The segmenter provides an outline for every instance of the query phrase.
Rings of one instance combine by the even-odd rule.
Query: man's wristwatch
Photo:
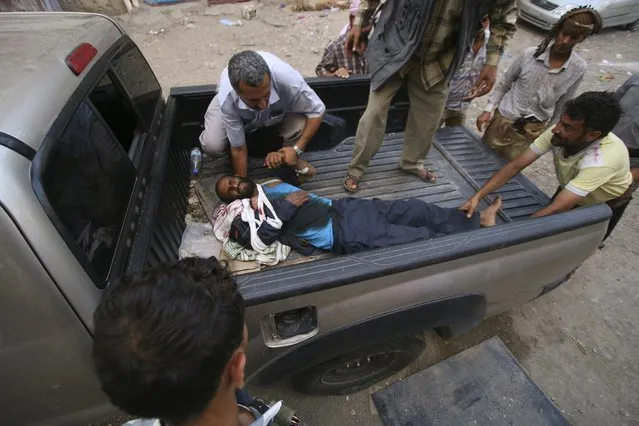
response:
[[[294,145],[293,148],[295,152],[298,157],[303,153],[303,150],[301,149],[296,145]]]

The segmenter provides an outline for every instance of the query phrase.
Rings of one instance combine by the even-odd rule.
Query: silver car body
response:
[[[566,12],[576,7],[583,6],[591,6],[600,13],[603,21],[603,27],[617,27],[635,24],[639,25],[639,1],[635,0],[517,0],[517,6],[519,18],[536,26],[544,30],[549,30],[559,19]]]

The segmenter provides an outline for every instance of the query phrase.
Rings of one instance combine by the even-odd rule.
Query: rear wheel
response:
[[[639,31],[639,19],[635,21],[635,22],[628,25],[628,30],[632,31],[630,32],[635,32]]]
[[[299,392],[320,395],[335,395],[355,393],[403,369],[418,357],[422,352],[425,346],[423,339],[411,336],[405,336],[392,339],[386,342],[373,344],[334,358],[310,368],[296,375],[292,380],[293,388]]]

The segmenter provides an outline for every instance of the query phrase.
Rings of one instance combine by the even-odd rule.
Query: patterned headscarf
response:
[[[539,46],[535,52],[534,57],[539,57],[547,48],[557,35],[563,29],[568,33],[588,36],[594,33],[598,33],[601,29],[602,25],[602,19],[598,12],[590,6],[584,6],[575,8],[565,13],[551,29]]]

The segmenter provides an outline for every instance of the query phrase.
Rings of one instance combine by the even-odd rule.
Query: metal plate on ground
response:
[[[491,425],[561,426],[570,424],[543,392],[526,373],[516,359],[499,338],[495,337],[375,393],[372,397],[385,426],[430,425]]]

